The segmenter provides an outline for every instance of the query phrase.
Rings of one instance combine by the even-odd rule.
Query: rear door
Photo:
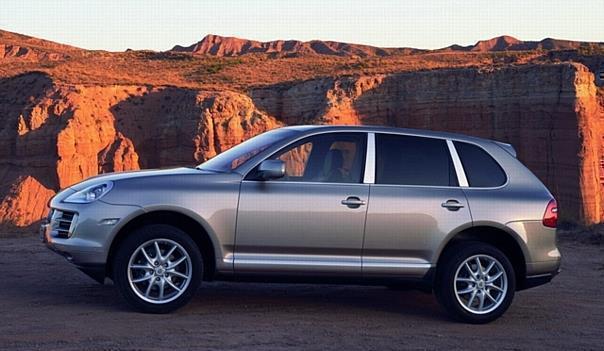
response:
[[[234,266],[237,274],[251,273],[318,274],[338,274],[361,275],[361,253],[367,204],[369,196],[369,185],[363,184],[362,179],[366,154],[366,133],[334,132],[311,136],[289,145],[269,158],[284,160],[286,167],[286,176],[280,179],[264,181],[256,179],[253,169],[241,185],[237,224]]]
[[[363,274],[368,277],[375,276],[396,276],[421,277],[432,267],[435,252],[447,234],[459,227],[471,224],[471,219],[465,195],[460,187],[447,141],[443,139],[407,135],[375,133],[375,184],[371,185],[370,202],[368,208],[363,256]]]

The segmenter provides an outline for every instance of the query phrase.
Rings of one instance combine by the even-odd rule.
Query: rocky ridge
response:
[[[476,44],[467,46],[453,45],[440,50],[449,51],[482,52],[522,51],[527,51],[540,50],[544,51],[559,50],[575,50],[581,48],[604,47],[604,42],[592,43],[594,42],[584,42],[547,38],[540,41],[523,41],[510,36],[505,35],[486,40],[478,41]]]
[[[356,56],[362,57],[419,54],[434,52],[479,52],[526,51],[541,50],[545,51],[556,50],[575,50],[581,48],[590,48],[595,47],[604,48],[604,42],[596,43],[584,42],[547,38],[540,41],[522,41],[510,36],[501,36],[486,40],[479,41],[475,44],[467,46],[453,45],[442,49],[430,50],[411,48],[383,48],[366,45],[354,44],[340,42],[315,40],[304,42],[296,40],[280,40],[264,42],[233,37],[225,37],[211,34],[206,36],[200,41],[189,46],[176,45],[171,51],[191,53],[197,55],[208,55],[222,57],[232,57],[255,53],[263,53],[277,55],[304,55],[313,54],[317,55]]]
[[[180,52],[186,52],[198,55],[209,55],[223,57],[239,56],[254,53],[262,53],[278,55],[304,55],[313,54],[317,55],[354,56],[366,57],[371,56],[385,56],[395,54],[406,54],[424,52],[425,50],[406,48],[382,48],[366,45],[354,44],[331,41],[326,41],[316,40],[305,42],[294,40],[280,40],[264,42],[233,37],[225,37],[211,34],[206,36],[200,41],[192,45],[185,47],[178,45],[174,47],[171,51]]]

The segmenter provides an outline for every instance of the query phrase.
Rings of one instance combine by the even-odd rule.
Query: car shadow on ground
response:
[[[415,290],[394,290],[384,287],[332,285],[235,283],[227,282],[204,283],[197,293],[187,305],[175,313],[190,314],[199,314],[253,312],[271,313],[269,312],[314,313],[318,312],[330,315],[341,313],[361,313],[366,310],[391,314],[403,314],[407,316],[415,316],[422,319],[435,319],[440,320],[447,319],[431,294]],[[119,312],[135,312],[121,298],[115,286],[110,283],[105,285],[87,284],[72,287],[73,291],[65,296],[65,288],[62,294],[56,294],[57,303],[79,304],[88,308]],[[77,299],[70,298],[69,295],[79,295]]]
[[[446,318],[431,294],[415,290],[395,290],[380,286],[328,285],[250,283],[217,282],[205,282],[190,302],[175,313],[180,314],[199,314],[255,312],[268,313],[272,312],[299,313],[322,313],[327,315],[357,313],[361,313],[368,310],[390,314],[400,314],[427,319],[442,320]],[[119,295],[117,288],[108,279],[105,285],[88,282],[84,278],[67,284],[58,280],[48,280],[36,290],[20,289],[19,294],[26,299],[33,298],[40,299],[40,290],[44,290],[44,303],[51,305],[71,305],[81,311],[86,310],[92,312],[135,312]]]
[[[325,285],[287,284],[227,283],[218,282],[207,284],[201,288],[189,305],[183,309],[188,314],[198,309],[242,311],[241,309],[264,312],[273,310],[300,313],[318,310],[325,314],[352,313],[358,313],[364,310],[377,311],[390,314],[403,314],[409,316],[413,315],[424,319],[446,319],[432,294],[414,290],[394,290],[381,286]]]

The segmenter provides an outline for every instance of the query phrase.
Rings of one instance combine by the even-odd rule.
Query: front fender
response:
[[[162,211],[163,212],[174,212],[189,217],[200,225],[204,230],[208,236],[212,244],[214,250],[217,266],[219,262],[223,262],[223,257],[228,254],[224,252],[217,234],[210,224],[201,216],[196,212],[182,206],[170,205],[151,205],[153,206],[148,206],[143,209],[145,213],[150,213]],[[232,265],[229,267],[224,267],[232,269]]]

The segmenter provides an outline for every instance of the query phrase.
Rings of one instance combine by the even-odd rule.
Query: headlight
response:
[[[113,182],[109,181],[93,185],[79,191],[69,196],[63,200],[63,202],[72,203],[90,203],[100,198],[110,191],[113,186]]]

